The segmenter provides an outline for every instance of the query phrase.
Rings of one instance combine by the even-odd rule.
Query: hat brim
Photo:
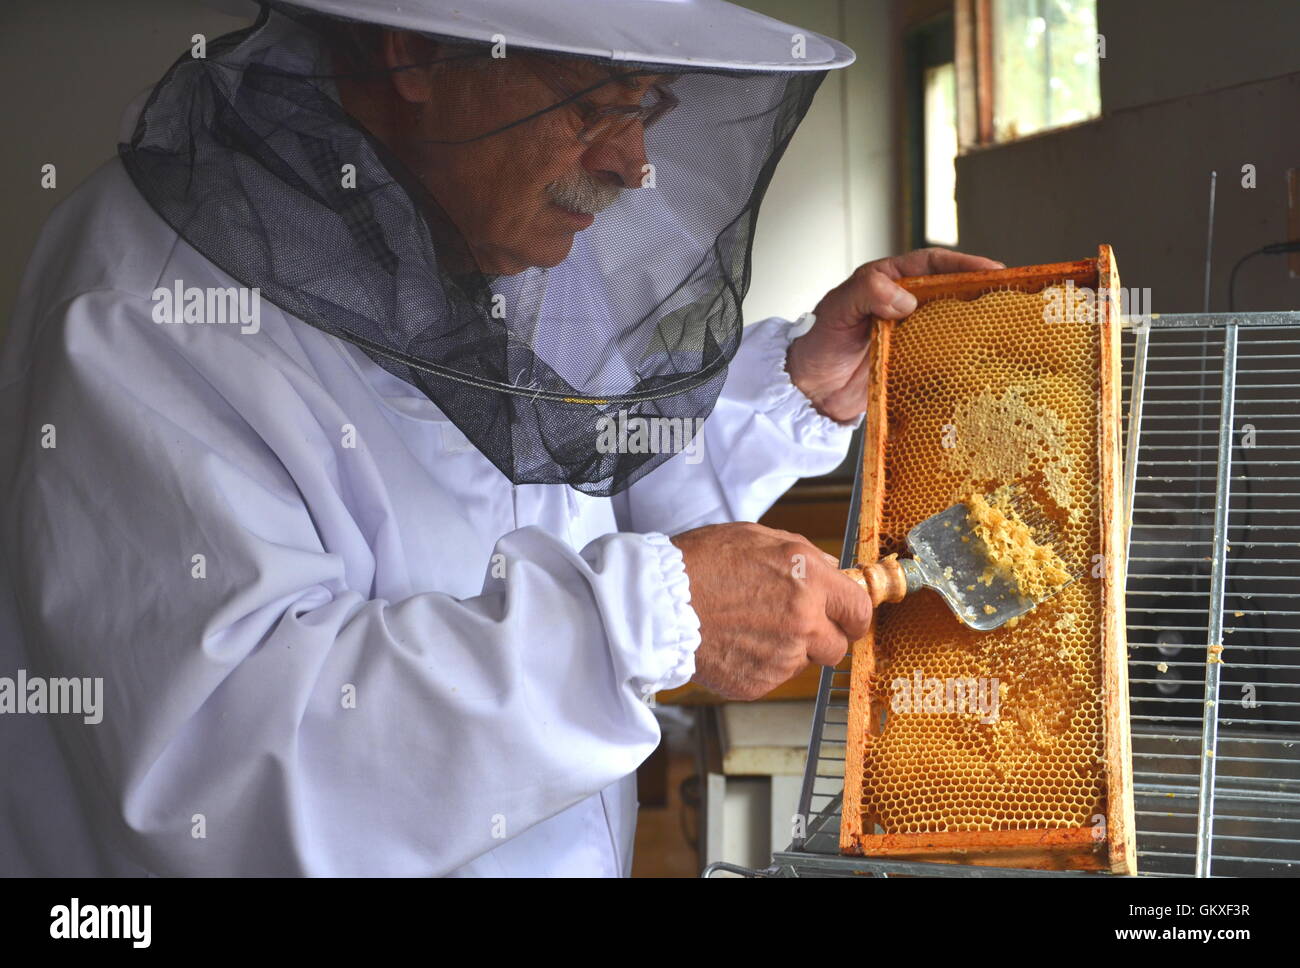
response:
[[[458,4],[434,0],[292,0],[293,6],[323,14],[395,28],[490,44],[504,40],[507,52],[511,46],[632,63],[703,69],[776,72],[820,71],[844,67],[855,61],[854,51],[838,41],[721,0],[525,0],[466,0]]]

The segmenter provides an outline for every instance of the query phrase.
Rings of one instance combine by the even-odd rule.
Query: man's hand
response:
[[[850,644],[866,634],[872,615],[871,598],[861,586],[839,572],[836,561],[801,536],[748,522],[707,526],[679,534],[671,539],[682,551],[690,586],[692,604],[700,619],[702,642],[696,654],[696,681],[726,698],[747,700],[759,698],[806,668],[809,662],[834,666],[844,657]]]
[[[916,298],[894,282],[906,276],[1000,269],[1006,266],[990,259],[939,248],[926,248],[860,265],[849,279],[825,295],[814,310],[816,321],[811,330],[791,343],[787,358],[787,369],[792,381],[810,400],[820,413],[837,421],[850,421],[865,410],[867,378],[866,352],[870,336],[866,321],[871,314],[886,319],[901,319],[916,309]]]

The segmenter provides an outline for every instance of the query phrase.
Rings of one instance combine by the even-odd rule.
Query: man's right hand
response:
[[[671,539],[682,551],[694,608],[700,620],[702,642],[696,654],[695,681],[728,699],[756,700],[803,670],[808,664],[835,665],[843,658],[852,642],[866,634],[873,612],[869,594],[858,584],[839,572],[836,560],[799,535],[747,522],[706,526],[679,534]]]

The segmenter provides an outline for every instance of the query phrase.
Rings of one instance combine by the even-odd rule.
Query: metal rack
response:
[[[1300,407],[1300,312],[1159,315],[1124,332],[1125,496],[1131,524],[1129,568],[1126,581],[1131,714],[1139,871],[1148,876],[1220,876],[1300,873]],[[840,856],[839,839],[850,671],[849,661],[821,673],[799,809],[807,828],[761,872],[715,863],[704,872],[727,871],[754,876],[888,876],[896,874],[971,877],[1039,876],[1106,877],[1097,873],[1032,871]],[[855,482],[841,566],[853,565],[861,479]]]

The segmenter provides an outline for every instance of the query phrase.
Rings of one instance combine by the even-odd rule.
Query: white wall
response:
[[[744,309],[747,323],[776,315],[792,320],[811,309],[826,291],[841,282],[860,263],[894,253],[894,116],[890,90],[893,63],[891,5],[887,0],[748,0],[745,5],[767,15],[839,39],[855,50],[859,59],[850,67],[828,75],[778,169],[761,209],[753,256],[753,278]]]

